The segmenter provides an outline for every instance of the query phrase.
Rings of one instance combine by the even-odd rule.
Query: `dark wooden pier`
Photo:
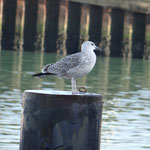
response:
[[[144,52],[145,37],[146,25],[146,14],[136,13],[134,13],[133,16],[133,27],[132,42],[132,56],[135,58],[143,58]]]
[[[2,25],[2,42],[1,40],[2,49],[8,50],[12,50],[14,45],[15,33],[15,28],[16,12],[17,4],[17,0],[4,0],[3,5],[3,10]]]
[[[72,95],[71,92],[59,91],[45,91],[39,90],[35,91],[31,90],[29,91],[25,91],[23,98],[22,124],[21,127],[20,150],[76,150],[100,150],[101,127],[102,115],[102,98],[100,94],[82,94]]]
[[[89,10],[90,8],[90,13],[89,17],[90,15],[89,19],[90,17],[89,26],[89,40],[93,41],[93,43],[94,41],[96,45],[99,45],[101,41],[102,24],[103,11],[103,7],[94,5],[90,5]]]
[[[44,48],[46,52],[56,52],[57,48],[57,44],[58,32],[58,28],[59,16],[59,12],[60,0],[55,0],[57,1],[53,0],[52,1],[50,0],[46,0],[46,20],[45,33]]]
[[[69,2],[68,9],[68,23],[67,34],[66,47],[68,51],[68,53],[74,53],[78,51],[79,51],[79,47],[80,31],[81,11],[81,3]]]
[[[103,38],[105,40],[105,35],[102,34],[103,29],[105,20],[103,17],[108,8],[112,10],[108,13],[111,19],[110,23],[111,29],[109,46],[107,46],[107,50],[104,50],[106,56],[110,55],[115,57],[130,56],[127,54],[123,55],[124,34],[126,34],[124,31],[124,19],[127,13],[131,16],[132,20],[130,23],[132,27],[132,44],[130,52],[131,52],[133,58],[143,58],[145,54],[148,54],[145,49],[146,39],[145,40],[146,27],[149,23],[148,17],[150,12],[150,2],[143,0],[142,2],[135,0],[128,1],[116,0],[111,1],[109,0],[101,0],[103,1],[95,0],[36,0],[11,0],[11,3],[7,0],[0,1],[3,7],[2,18],[2,29],[1,44],[3,50],[11,50],[15,48],[15,44],[16,24],[16,13],[17,5],[19,1],[24,1],[24,13],[23,36],[23,42],[22,46],[24,51],[36,51],[36,43],[44,43],[42,49],[46,52],[56,52],[59,45],[58,46],[59,41],[58,40],[61,36],[60,34],[66,35],[67,38],[61,39],[65,45],[67,53],[74,53],[80,51],[80,44],[82,40],[81,29],[83,29],[81,17],[84,12],[84,5],[88,9],[87,18],[89,18],[87,21],[88,31],[88,35],[85,39],[94,41],[97,45],[101,44]],[[43,42],[39,42],[37,27],[38,19],[39,4],[44,5],[46,11],[45,16],[44,30],[42,30],[42,38]],[[62,32],[61,29],[63,25],[68,28]],[[67,17],[67,22],[63,21],[62,16],[65,16],[64,21]],[[62,9],[67,9],[67,11],[61,11]],[[60,13],[64,12],[64,15]],[[104,40],[102,43],[106,43]]]
[[[110,44],[111,42],[110,47],[110,55],[113,56],[122,56],[122,48],[123,36],[124,26],[123,28],[124,22],[124,10],[113,8],[111,12],[111,37]]]
[[[26,0],[25,5],[25,15],[24,30],[24,40],[23,49],[27,51],[35,51],[36,33],[37,29],[37,21],[38,13],[37,15],[38,9],[38,1],[36,0]]]

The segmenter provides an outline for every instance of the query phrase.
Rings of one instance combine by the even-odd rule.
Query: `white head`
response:
[[[90,51],[99,50],[101,51],[101,49],[95,45],[92,41],[87,41],[83,42],[81,46],[81,50],[82,52],[86,51]]]

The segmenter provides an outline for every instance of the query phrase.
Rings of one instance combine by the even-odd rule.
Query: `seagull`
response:
[[[80,78],[85,75],[89,73],[93,68],[96,62],[96,56],[94,52],[94,50],[100,50],[101,52],[101,48],[97,47],[92,41],[86,41],[82,43],[81,48],[81,52],[75,53],[67,56],[61,59],[55,63],[45,65],[40,73],[34,74],[31,76],[40,78],[42,77],[52,75],[57,75],[59,78],[70,79],[72,84],[72,94],[77,94],[78,92],[76,88],[76,79]]]

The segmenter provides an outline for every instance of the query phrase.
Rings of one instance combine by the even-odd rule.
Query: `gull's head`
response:
[[[83,42],[81,46],[81,50],[82,52],[89,51],[100,50],[101,52],[101,48],[97,47],[94,42],[90,41],[87,41]]]

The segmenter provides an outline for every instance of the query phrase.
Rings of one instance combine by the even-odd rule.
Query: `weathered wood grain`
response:
[[[26,91],[24,94],[23,102],[22,121],[21,133],[20,144],[20,150],[63,150],[100,150],[100,136],[101,128],[102,106],[102,99],[101,95],[97,94],[83,94],[73,95],[69,93],[62,93],[58,92],[49,94],[44,92]]]

